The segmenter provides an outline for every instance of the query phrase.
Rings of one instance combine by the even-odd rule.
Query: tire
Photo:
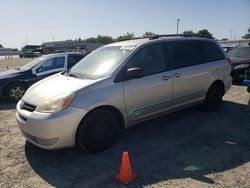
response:
[[[82,149],[85,150],[96,153],[103,151],[110,147],[114,142],[116,138],[119,131],[119,123],[118,119],[115,114],[111,111],[107,109],[97,109],[90,113],[80,124],[76,134],[76,145]]]
[[[7,100],[14,102],[16,102],[21,99],[21,98],[24,94],[27,89],[27,86],[25,84],[21,83],[15,83],[8,85],[6,88],[4,94],[5,92],[5,98],[6,96]]]
[[[205,109],[210,110],[208,111],[213,111],[218,110],[222,102],[223,92],[223,87],[218,84],[213,84],[209,89],[206,95],[206,97],[204,101],[204,105]]]

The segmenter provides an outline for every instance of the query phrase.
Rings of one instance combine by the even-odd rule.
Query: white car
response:
[[[16,116],[19,127],[28,141],[42,148],[51,149],[70,147],[75,145],[93,152],[100,152],[111,146],[120,130],[151,118],[197,104],[203,103],[205,107],[211,110],[217,110],[221,103],[223,95],[230,89],[232,82],[231,73],[231,66],[225,52],[215,40],[191,37],[179,37],[157,36],[150,39],[142,39],[126,41],[107,45],[96,50],[84,58],[68,72],[55,75],[38,82],[29,89],[18,103]]]

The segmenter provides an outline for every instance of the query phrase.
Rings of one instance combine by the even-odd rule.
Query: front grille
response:
[[[23,102],[22,103],[20,107],[22,110],[27,110],[25,111],[33,112],[36,108],[36,106]]]

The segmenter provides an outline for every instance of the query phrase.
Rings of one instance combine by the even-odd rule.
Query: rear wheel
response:
[[[207,110],[213,111],[218,110],[222,101],[223,93],[223,89],[221,85],[217,84],[213,84],[209,89],[206,95],[205,102],[204,100],[204,105]]]
[[[25,84],[19,83],[15,83],[8,85],[5,90],[5,94],[6,98],[10,101],[17,101],[21,99],[21,98],[24,94],[27,89],[27,86]]]
[[[81,149],[85,149],[91,152],[100,152],[110,147],[114,142],[116,137],[119,130],[119,123],[118,119],[115,114],[111,111],[106,109],[97,109],[90,113],[81,123],[77,131],[76,138],[76,143]]]

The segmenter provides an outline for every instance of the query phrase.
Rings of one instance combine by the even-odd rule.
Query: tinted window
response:
[[[77,55],[73,56],[75,55],[69,55],[68,58],[68,63],[67,68],[71,68],[73,66],[83,58],[83,56]]]
[[[64,66],[65,58],[63,57],[54,57],[56,58],[52,58],[47,60],[43,63],[36,69],[36,73],[39,73],[52,70],[57,69],[63,68]]]
[[[169,42],[164,46],[168,48],[171,55],[171,58],[174,69],[182,68],[184,67],[196,65],[203,63],[204,63],[204,59],[200,49],[196,41],[179,41],[175,42]]]
[[[223,53],[216,43],[207,41],[200,41],[199,43],[203,52],[207,62],[215,61],[225,59],[225,57]]]
[[[163,56],[161,45],[157,44],[158,45],[152,45],[144,47],[135,54],[133,56],[129,61],[127,65],[127,69],[134,67],[139,67],[143,69],[143,76],[161,72],[166,70],[164,55]]]

